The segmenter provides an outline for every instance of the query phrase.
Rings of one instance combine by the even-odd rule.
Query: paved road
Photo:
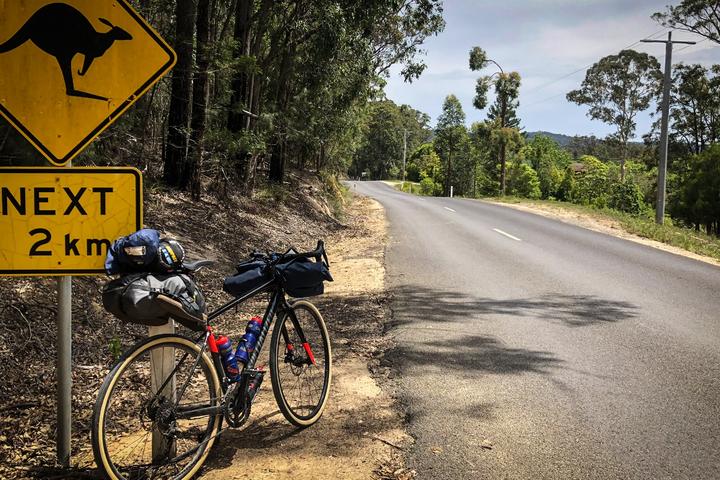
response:
[[[705,479],[720,478],[720,268],[524,212],[472,200],[416,197],[400,193],[381,183],[357,181],[355,191],[376,198],[385,206],[390,226],[390,240],[386,255],[389,285],[394,295],[392,332],[399,346],[389,356],[400,372],[400,386],[416,443],[409,460],[421,478],[590,478]],[[492,449],[481,448],[484,440],[492,442]]]

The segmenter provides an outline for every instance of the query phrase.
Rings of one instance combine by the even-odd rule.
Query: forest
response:
[[[390,68],[397,65],[408,82],[419,76],[424,70],[421,47],[426,38],[443,30],[442,0],[370,0],[362,2],[344,0],[132,0],[131,5],[170,43],[177,55],[177,63],[171,72],[73,162],[77,166],[133,165],[143,170],[146,182],[191,192],[196,199],[205,193],[222,197],[238,195],[251,197],[256,189],[283,184],[288,170],[297,169],[338,175],[346,172],[361,137],[360,132],[369,112],[368,102],[379,97]],[[46,161],[6,122],[0,118],[0,165],[43,165]]]

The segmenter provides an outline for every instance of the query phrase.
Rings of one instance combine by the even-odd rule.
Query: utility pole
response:
[[[403,140],[404,138],[403,155],[403,164],[402,181],[402,185],[401,190],[404,191],[405,182],[406,176],[406,165],[407,143],[407,131],[408,130],[404,129],[404,135]]]
[[[673,44],[685,44],[692,45],[697,42],[681,41],[672,41],[672,31],[669,31],[667,40],[640,40],[644,43],[665,43],[666,47],[662,103],[661,108],[662,112],[661,125],[660,154],[660,162],[658,172],[656,219],[656,223],[661,225],[664,223],[666,184],[667,161],[668,149],[668,130],[669,116],[670,94],[672,67],[672,54]]]

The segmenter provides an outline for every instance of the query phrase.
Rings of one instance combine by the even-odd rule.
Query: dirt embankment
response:
[[[349,206],[343,224],[332,217],[322,194],[324,188],[315,178],[293,178],[291,187],[249,200],[236,199],[225,203],[210,197],[194,203],[185,195],[148,189],[145,200],[146,225],[180,239],[191,258],[212,258],[218,263],[198,277],[211,307],[229,299],[221,290],[222,277],[232,273],[234,264],[253,249],[282,250],[290,245],[310,249],[318,238],[325,238],[336,283],[328,285],[327,294],[316,299],[330,329],[335,363],[334,384],[328,407],[318,425],[299,431],[285,422],[274,403],[269,380],[265,383],[250,420],[241,430],[225,432],[201,473],[204,478],[370,478],[397,470],[399,447],[409,440],[402,431],[402,419],[389,395],[378,388],[367,367],[376,369],[386,344],[383,335],[385,301],[383,260],[385,223],[381,206],[361,198]],[[81,277],[74,279],[73,326],[73,468],[70,472],[55,469],[55,279],[46,278],[0,278],[0,359],[4,374],[0,378],[0,478],[94,478],[97,474],[92,463],[89,429],[93,403],[114,356],[147,335],[146,327],[124,325],[103,310],[99,293],[104,277]],[[241,335],[248,317],[263,309],[263,305],[248,303],[241,310],[219,318],[218,330],[235,338]]]

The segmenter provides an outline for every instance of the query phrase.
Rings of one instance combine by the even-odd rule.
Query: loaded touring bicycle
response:
[[[311,426],[320,418],[326,405],[331,378],[331,347],[325,323],[318,309],[304,298],[323,293],[323,281],[332,281],[323,242],[319,241],[316,250],[302,254],[290,249],[284,253],[255,253],[237,267],[237,273],[225,279],[224,289],[236,298],[206,315],[202,294],[192,282],[193,275],[212,261],[176,262],[171,271],[161,274],[136,273],[123,276],[107,284],[103,296],[105,307],[126,321],[157,325],[173,319],[199,334],[195,338],[170,333],[150,337],[125,352],[104,380],[95,405],[92,428],[93,451],[98,468],[110,479],[189,479],[200,469],[214,443],[225,427],[239,427],[247,421],[253,401],[266,372],[256,365],[266,339],[270,334],[269,371],[274,396],[280,411],[289,422],[299,427]],[[228,374],[211,322],[248,299],[264,294],[268,299],[256,344],[238,374]],[[144,301],[138,301],[127,293],[137,282],[145,292]],[[133,307],[154,311],[154,317],[131,318]],[[168,278],[187,288],[162,288]]]

